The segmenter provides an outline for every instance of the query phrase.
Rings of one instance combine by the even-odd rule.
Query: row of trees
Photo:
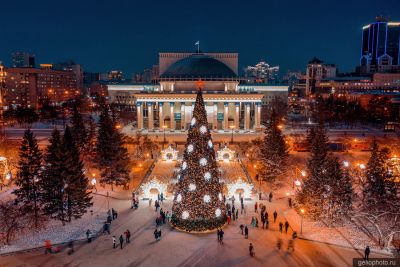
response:
[[[362,179],[361,190],[357,193],[353,187],[356,177],[352,177],[349,171],[349,167],[344,166],[334,155],[328,152],[328,140],[323,122],[311,130],[308,139],[310,146],[310,157],[307,166],[309,176],[304,182],[303,186],[296,196],[296,200],[299,209],[304,208],[307,212],[307,216],[314,220],[321,220],[330,225],[343,222],[343,219],[350,217],[355,223],[372,226],[379,237],[378,241],[388,249],[391,245],[394,235],[400,233],[400,222],[398,218],[400,214],[400,201],[399,188],[391,174],[390,163],[390,152],[387,148],[380,149],[376,140],[372,142],[372,152]]]
[[[87,178],[84,174],[83,167],[83,162],[81,161],[79,151],[72,136],[70,128],[67,125],[63,137],[57,129],[53,131],[51,139],[45,155],[42,154],[38,147],[37,141],[30,129],[26,130],[24,136],[20,149],[17,177],[14,183],[19,187],[12,192],[16,195],[15,203],[22,212],[26,214],[33,214],[35,228],[39,226],[42,215],[59,220],[63,223],[70,222],[72,218],[80,218],[92,204]]]

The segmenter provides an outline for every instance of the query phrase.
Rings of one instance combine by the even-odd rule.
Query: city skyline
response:
[[[233,2],[227,6],[221,3],[200,2],[198,7],[193,4],[187,5],[191,12],[181,12],[180,7],[187,4],[179,1],[166,4],[161,2],[152,2],[152,8],[146,3],[133,4],[125,1],[118,1],[111,10],[106,2],[87,2],[79,5],[74,1],[69,1],[69,5],[61,8],[44,1],[33,5],[28,2],[23,3],[24,9],[19,9],[17,21],[13,12],[8,13],[3,16],[4,29],[2,34],[4,38],[0,58],[6,65],[11,66],[11,54],[18,51],[24,51],[36,54],[36,63],[53,63],[70,59],[82,65],[86,71],[105,72],[114,69],[122,70],[128,79],[132,74],[157,63],[157,53],[168,51],[195,51],[195,42],[200,40],[200,49],[206,52],[232,51],[241,54],[239,65],[240,72],[245,66],[253,65],[262,60],[281,67],[281,75],[288,70],[303,70],[308,60],[315,56],[329,63],[337,64],[340,72],[351,72],[359,62],[363,26],[373,22],[378,15],[391,16],[392,21],[399,20],[398,14],[392,13],[400,4],[395,1],[388,0],[380,3],[373,1],[364,1],[362,7],[354,1],[338,1],[335,6],[325,3],[282,1],[278,3],[258,3],[253,6],[239,6],[240,2]],[[7,10],[17,10],[15,3],[5,3]]]

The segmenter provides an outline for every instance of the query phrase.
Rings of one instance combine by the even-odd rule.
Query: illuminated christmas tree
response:
[[[174,198],[172,224],[176,227],[182,230],[189,231],[201,232],[215,229],[224,225],[226,221],[226,211],[222,194],[222,186],[219,182],[219,176],[211,134],[208,127],[207,117],[201,90],[199,89],[197,96],[184,153],[180,171],[177,178],[178,182]]]

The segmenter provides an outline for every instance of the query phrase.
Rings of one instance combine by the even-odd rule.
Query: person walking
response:
[[[246,216],[247,212],[247,205],[245,205],[244,208],[244,213]]]
[[[287,234],[289,226],[289,224],[287,220],[285,223],[285,233]]]
[[[157,242],[158,240],[158,234],[157,227],[154,232],[154,236],[156,240]]]
[[[223,245],[223,240],[224,232],[221,228],[220,233],[220,244]]]
[[[151,207],[152,203],[152,198],[150,198],[149,201],[149,207]]]
[[[217,240],[219,244],[220,242],[220,230],[221,229],[217,228]]]
[[[238,209],[236,209],[236,217],[235,215],[237,221],[238,219]]]
[[[279,230],[281,234],[283,230],[283,224],[281,221],[279,224]]]
[[[240,226],[241,233],[243,236],[244,232],[244,227],[242,223]]]
[[[292,199],[290,198],[289,197],[288,202],[289,208],[292,208]]]
[[[273,201],[272,200],[273,195],[271,191],[269,195],[269,202]]]
[[[231,220],[231,216],[228,215],[227,220],[228,225],[229,225]]]
[[[259,203],[255,202],[254,209],[255,209],[255,213],[258,213],[258,204]]]
[[[254,257],[255,253],[254,252],[254,248],[251,242],[249,245],[249,252],[251,257]]]
[[[124,248],[123,247],[123,245],[124,239],[122,233],[119,238],[120,245],[120,249]]]
[[[364,259],[367,260],[369,260],[370,249],[369,246],[366,246],[365,251]]]
[[[52,248],[51,241],[49,240],[45,240],[45,246],[44,244],[45,248],[45,254],[50,253],[51,255],[52,251]]]
[[[89,229],[86,231],[87,243],[89,243],[91,242],[91,232]]]
[[[116,247],[116,237],[114,236],[112,237],[113,245],[114,250]]]
[[[161,231],[161,227],[158,231],[158,238],[161,239],[162,232]]]
[[[247,225],[246,225],[244,230],[245,234],[245,239],[248,239],[249,230],[248,229]]]
[[[277,218],[277,214],[276,209],[273,214],[274,219],[274,223],[275,223]]]
[[[129,243],[130,243],[130,238],[131,234],[129,230],[127,229],[124,234],[125,234],[126,242]]]

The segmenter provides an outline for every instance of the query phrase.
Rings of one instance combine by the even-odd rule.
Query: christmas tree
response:
[[[16,195],[16,203],[21,205],[24,212],[33,213],[35,222],[35,227],[38,227],[39,221],[40,210],[39,193],[40,189],[39,184],[42,155],[38,147],[37,141],[31,130],[27,129],[25,132],[20,149],[17,175],[15,184],[19,187],[12,192]]]
[[[73,111],[71,119],[71,132],[73,136],[74,140],[75,143],[81,153],[83,152],[85,147],[87,143],[87,132],[84,121],[81,114],[76,105],[75,105],[73,109]]]
[[[201,91],[199,88],[197,96],[184,153],[180,171],[177,178],[178,182],[174,198],[172,224],[179,229],[190,232],[202,232],[215,229],[224,225],[226,221],[226,211],[222,194],[222,186],[219,182],[219,177],[217,165],[215,158],[215,153],[208,125],[206,112]]]

